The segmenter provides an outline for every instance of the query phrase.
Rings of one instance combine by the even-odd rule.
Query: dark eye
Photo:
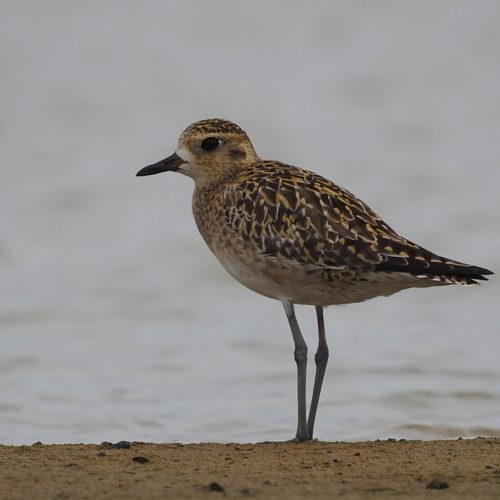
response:
[[[213,137],[209,137],[205,139],[204,139],[201,144],[201,148],[206,151],[212,151],[216,149],[219,145],[220,143],[219,139]]]

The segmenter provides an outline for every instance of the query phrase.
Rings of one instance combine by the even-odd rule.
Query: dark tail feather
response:
[[[387,260],[380,263],[375,266],[375,271],[404,272],[419,276],[438,279],[455,283],[470,284],[477,284],[476,280],[481,281],[489,281],[485,276],[494,274],[491,270],[443,258],[429,252],[429,254],[422,254],[405,258],[393,256],[387,256]]]

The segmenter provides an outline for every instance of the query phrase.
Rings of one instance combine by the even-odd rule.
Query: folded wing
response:
[[[263,253],[281,259],[292,259],[305,265],[331,269],[353,269],[409,273],[420,276],[450,276],[466,283],[473,283],[477,280],[485,280],[484,275],[493,274],[489,270],[441,257],[400,236],[363,202],[346,190],[326,179],[311,172],[275,162],[260,162],[251,174],[238,179],[224,192],[225,216],[227,223],[242,239],[253,242]]]

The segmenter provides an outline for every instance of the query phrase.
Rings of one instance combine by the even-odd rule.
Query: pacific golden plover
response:
[[[180,136],[175,153],[163,160],[140,170],[137,176],[145,176],[167,171],[177,171],[192,178],[195,184],[192,205],[195,221],[204,240],[225,269],[238,281],[255,292],[282,302],[289,322],[295,346],[294,356],[297,364],[298,424],[295,440],[302,441],[312,439],[318,402],[329,354],[324,329],[323,310],[325,306],[360,302],[379,296],[388,296],[407,288],[456,284],[471,285],[493,273],[489,270],[441,257],[400,236],[363,202],[348,191],[315,173],[279,162],[260,159],[247,135],[238,125],[223,119],[208,119],[191,124]],[[294,304],[315,305],[319,336],[318,348],[315,356],[316,370],[309,415],[306,414],[306,378],[307,348],[294,313]]]

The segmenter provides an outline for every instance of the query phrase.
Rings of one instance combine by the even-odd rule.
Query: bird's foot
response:
[[[303,442],[309,442],[313,441],[313,440],[312,436],[308,435],[301,435],[297,434],[294,438],[290,439],[288,442],[296,442],[294,443]]]

